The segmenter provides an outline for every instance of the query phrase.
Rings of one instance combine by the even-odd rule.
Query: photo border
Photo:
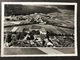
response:
[[[77,52],[77,3],[63,3],[63,2],[3,2],[1,3],[1,24],[2,26],[1,26],[1,57],[19,57],[19,56],[22,56],[22,57],[29,57],[29,56],[34,57],[36,56],[36,57],[39,57],[39,56],[78,56],[78,54],[77,54],[78,52]],[[23,3],[27,5],[28,4],[28,5],[35,5],[36,4],[37,5],[37,4],[40,4],[40,5],[48,5],[49,4],[49,5],[74,5],[74,8],[76,8],[74,9],[74,24],[75,24],[74,35],[75,35],[75,38],[74,39],[75,39],[75,46],[74,47],[75,48],[75,54],[53,54],[53,55],[4,55],[4,46],[3,47],[4,43],[3,42],[4,42],[4,40],[3,37],[5,36],[3,34],[4,34],[4,6],[5,4],[23,4]],[[30,48],[33,48],[33,47],[30,47]],[[18,47],[19,49],[20,47]],[[36,46],[35,48],[37,48]],[[26,4],[26,3],[28,3]],[[24,48],[24,47],[23,48]],[[27,47],[26,47],[27,48]]]

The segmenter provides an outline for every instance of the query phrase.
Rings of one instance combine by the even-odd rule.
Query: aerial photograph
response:
[[[75,24],[74,17],[75,16],[74,9],[75,11],[74,5],[44,5],[46,4],[42,5],[34,5],[18,4],[5,4],[4,7],[4,29],[3,33],[4,33],[3,41],[4,55],[31,55],[29,54],[34,55],[45,55],[52,54],[50,55],[59,54],[75,54],[75,33],[74,31],[75,27],[74,22]]]

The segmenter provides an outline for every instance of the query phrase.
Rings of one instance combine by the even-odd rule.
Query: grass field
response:
[[[39,47],[35,48],[4,48],[4,55],[37,55],[35,54],[41,55],[41,54],[43,55],[52,54],[50,55],[54,54],[52,55],[57,54],[74,54],[74,48],[64,48],[66,47],[62,48],[58,48],[44,47]]]
[[[35,24],[36,26],[41,26],[41,27],[46,29],[44,30],[51,32],[51,33],[62,34],[62,33],[69,34],[73,34],[74,32],[74,30],[72,29],[64,28],[55,26],[49,25],[43,25]],[[31,25],[27,25],[21,26],[16,26],[18,27],[17,32],[21,32],[23,28],[31,28],[32,26],[33,25],[35,25],[33,24]],[[10,28],[6,28],[3,30],[8,31],[6,30],[10,31],[13,27],[8,27]]]
[[[4,55],[34,55],[38,54],[38,55],[42,54],[46,54],[46,53],[36,48],[4,48]]]

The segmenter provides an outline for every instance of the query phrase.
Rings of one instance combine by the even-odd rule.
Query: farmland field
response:
[[[28,29],[32,27],[32,26],[33,25],[40,26],[41,26],[41,27],[46,29],[46,31],[49,31],[51,33],[62,34],[62,33],[69,34],[73,34],[74,32],[74,30],[72,29],[64,28],[55,26],[49,25],[43,25],[35,24],[30,25],[18,26],[16,27],[18,27],[17,32],[21,32],[23,28],[28,28]],[[13,27],[9,27],[4,29],[6,30],[4,31],[9,30],[10,31]]]

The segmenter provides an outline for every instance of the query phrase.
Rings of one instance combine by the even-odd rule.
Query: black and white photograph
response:
[[[2,22],[1,26],[2,32],[1,31],[2,36],[1,43],[1,56],[4,57],[8,57],[15,56],[13,57],[20,56],[77,56],[77,16],[76,18],[77,14],[77,3],[59,3],[55,2],[57,3],[51,2],[2,2]]]

